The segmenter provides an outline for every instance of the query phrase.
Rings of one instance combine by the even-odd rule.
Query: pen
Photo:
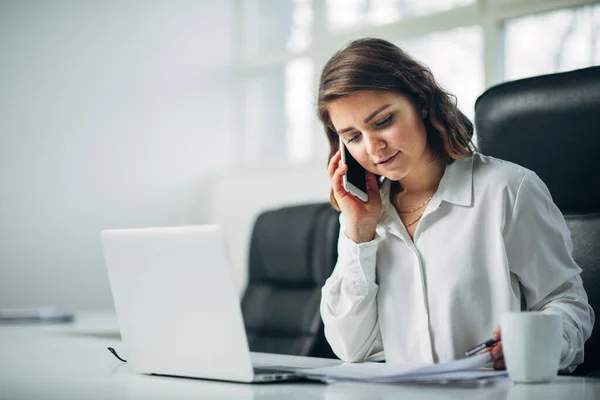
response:
[[[490,347],[497,343],[500,340],[490,339],[468,350],[466,353],[467,357],[477,353],[482,350]]]

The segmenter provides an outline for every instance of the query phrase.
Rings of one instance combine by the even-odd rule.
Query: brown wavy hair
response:
[[[473,123],[457,108],[455,96],[444,90],[435,80],[429,68],[415,60],[397,46],[385,40],[376,38],[365,38],[353,41],[333,55],[322,70],[318,93],[318,116],[324,126],[326,135],[330,145],[329,161],[339,149],[339,138],[330,118],[327,107],[332,102],[340,98],[363,91],[391,92],[406,96],[419,110],[424,109],[428,112],[424,120],[427,136],[427,144],[435,157],[445,160],[446,164],[450,164],[456,160],[472,155],[475,149],[471,140],[473,133]],[[333,208],[340,210],[331,191],[330,200]]]

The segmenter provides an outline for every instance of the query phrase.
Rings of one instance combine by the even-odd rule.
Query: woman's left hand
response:
[[[502,370],[506,369],[506,367],[502,347],[501,337],[500,326],[493,331],[492,338],[496,340],[501,340],[489,349],[493,360],[493,368],[497,370]]]

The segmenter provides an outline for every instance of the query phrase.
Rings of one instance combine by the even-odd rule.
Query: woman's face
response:
[[[423,120],[425,114],[415,108],[413,104],[407,97],[389,92],[365,91],[335,100],[328,107],[329,114],[332,124],[351,154],[364,168],[373,173],[384,176],[391,180],[400,180],[409,174],[417,164],[428,155],[426,132]]]

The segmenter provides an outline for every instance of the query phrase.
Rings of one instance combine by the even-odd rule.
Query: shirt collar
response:
[[[456,161],[449,165],[447,165],[437,190],[430,202],[426,208],[428,214],[439,207],[443,200],[457,205],[466,206],[471,206],[473,202],[472,192],[473,155]],[[411,242],[407,231],[394,207],[391,203],[389,198],[391,181],[384,179],[380,187],[380,192],[382,200],[382,208],[378,225],[376,229],[376,240],[382,240],[386,237],[386,230],[403,239],[407,244]]]
[[[472,180],[473,168],[473,156],[469,156],[455,161],[451,164],[447,165],[437,190],[432,199],[432,203],[440,204],[443,201],[463,206],[471,206],[473,203],[473,184]],[[389,199],[390,185],[390,181],[386,178],[382,183],[380,191],[382,198],[382,208],[386,208],[392,206]]]
[[[473,202],[473,183],[472,179],[473,169],[473,156],[469,156],[455,161],[451,164],[447,165],[443,176],[437,189],[436,194],[438,204],[444,201],[458,205],[465,206],[472,206]]]

